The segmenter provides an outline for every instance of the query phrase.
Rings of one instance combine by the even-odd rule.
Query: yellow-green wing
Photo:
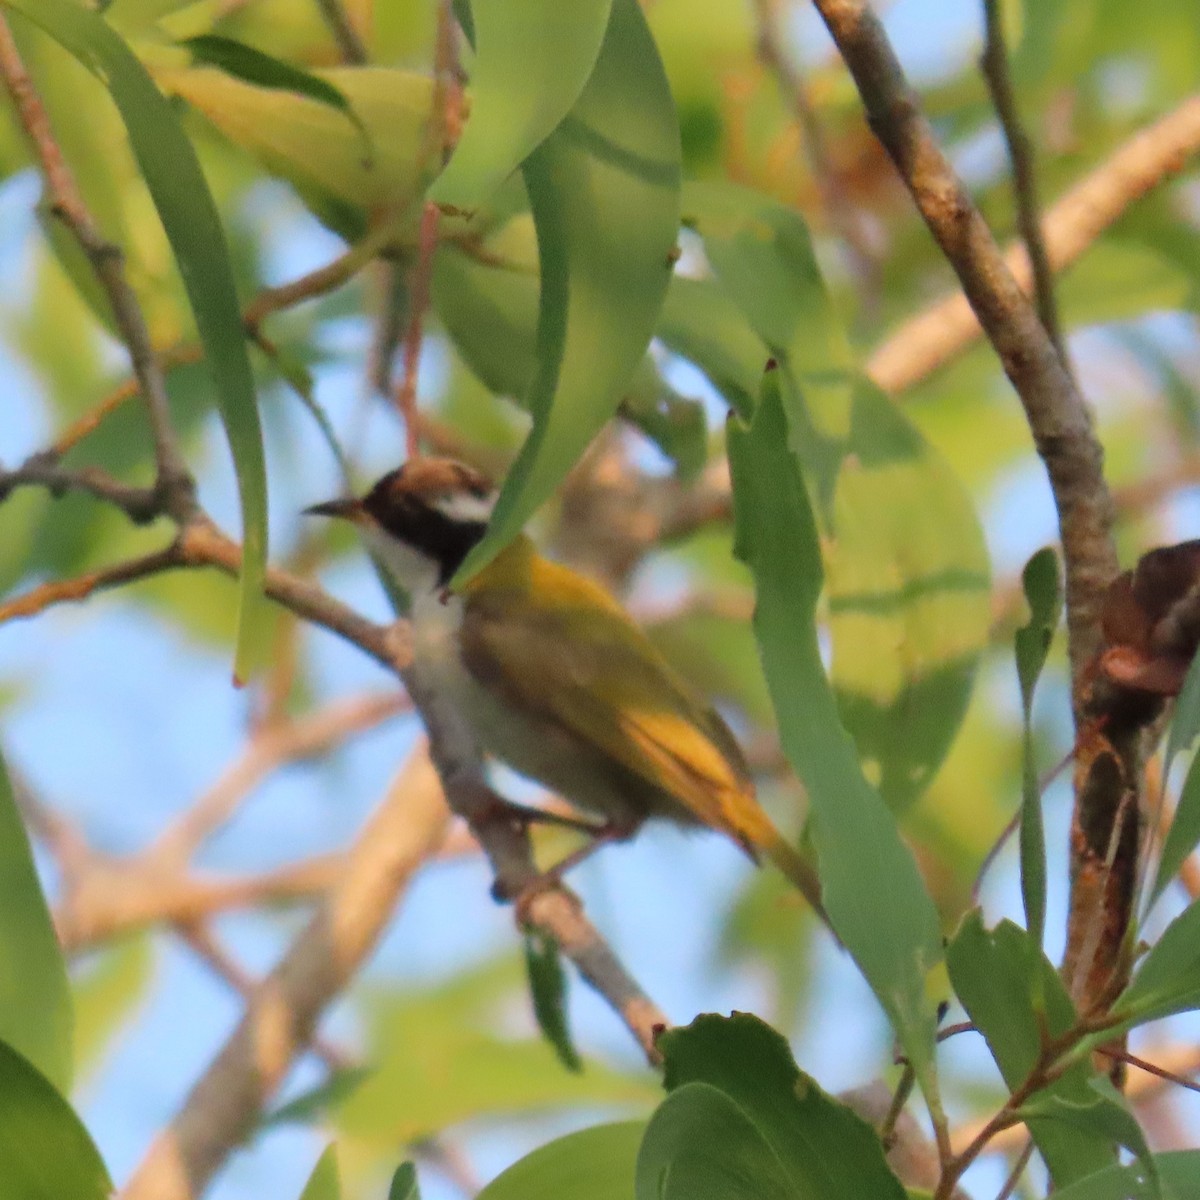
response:
[[[701,821],[729,833],[739,841],[756,840],[742,810],[754,791],[744,761],[731,734],[714,712],[701,706],[641,631],[602,592],[563,568],[554,568],[554,587],[491,590],[467,596],[468,614],[461,637],[467,670],[490,688],[602,751],[623,767],[673,796]],[[531,595],[551,594],[553,603],[531,603]]]

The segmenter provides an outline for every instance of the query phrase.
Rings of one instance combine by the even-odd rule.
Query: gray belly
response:
[[[566,727],[525,712],[483,686],[468,672],[457,651],[458,623],[462,616],[455,606],[436,603],[414,607],[414,651],[417,666],[423,676],[458,708],[472,727],[484,752],[552,791],[571,804],[603,819],[631,829],[648,817],[666,818],[683,824],[698,824],[688,808]]]

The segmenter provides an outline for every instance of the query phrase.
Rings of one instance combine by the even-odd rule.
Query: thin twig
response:
[[[0,75],[11,97],[24,130],[42,170],[48,192],[51,212],[67,226],[81,247],[106,294],[125,345],[146,406],[154,444],[157,473],[156,486],[163,509],[182,519],[195,509],[195,487],[172,427],[164,372],[156,356],[146,322],[137,299],[125,277],[121,249],[106,240],[86,206],[53,133],[49,117],[26,70],[7,22],[0,16]]]
[[[1200,96],[1191,96],[1168,114],[1127,140],[1046,211],[1041,232],[1052,269],[1060,272],[1077,260],[1099,236],[1143,196],[1179,173],[1200,148]],[[962,354],[979,338],[983,330],[965,294],[957,292],[938,300],[897,328],[869,357],[866,372],[886,391],[894,395],[913,387]],[[1003,259],[1022,289],[1032,291],[1032,272],[1023,242],[1007,246]]]
[[[58,465],[52,452],[41,452],[33,455],[20,466],[7,471],[0,467],[0,503],[15,489],[24,486],[44,487],[56,498],[70,491],[84,492],[119,508],[135,524],[146,524],[163,514],[162,506],[156,490],[127,485],[98,468],[67,469]]]
[[[1009,1200],[1019,1184],[1020,1180],[1028,1166],[1034,1150],[1034,1144],[1032,1138],[1027,1138],[1008,1176],[994,1200]]]
[[[64,580],[44,583],[19,596],[0,604],[0,624],[11,620],[35,616],[58,603],[82,601],[97,591],[120,586],[182,565],[181,550],[176,542],[164,549]]]
[[[361,65],[367,63],[368,59],[367,51],[357,31],[339,0],[316,0],[317,5],[337,44],[343,60],[348,64]]]
[[[419,454],[419,421],[417,401],[417,380],[422,339],[424,315],[429,299],[433,259],[437,243],[439,211],[435,204],[426,201],[422,213],[417,257],[409,278],[408,291],[408,320],[402,344],[402,376],[396,392],[396,403],[405,423],[407,457],[414,458]]]
[[[398,776],[351,850],[344,875],[279,963],[256,989],[238,1026],[192,1090],[168,1129],[157,1137],[121,1195],[126,1200],[195,1200],[234,1147],[246,1137],[285,1077],[297,1055],[309,1044],[321,1015],[366,959],[411,877],[444,836],[449,820],[438,778],[425,754],[416,752]]]
[[[799,127],[810,171],[816,184],[826,219],[846,244],[865,302],[873,303],[878,300],[879,266],[857,208],[830,156],[823,127],[809,96],[807,87],[799,69],[784,47],[779,26],[780,0],[753,0],[757,27],[756,51],[759,60],[776,78],[779,88]]]
[[[259,982],[238,963],[202,921],[177,923],[176,931],[182,941],[241,997],[248,1002],[253,1002]],[[312,1036],[311,1048],[324,1062],[331,1072],[344,1071],[354,1064],[352,1057],[319,1031]]]
[[[1032,268],[1035,305],[1043,326],[1069,370],[1069,363],[1059,321],[1052,273],[1043,237],[1038,197],[1034,146],[1021,121],[1010,72],[999,0],[984,0],[985,24],[985,44],[981,59],[981,67],[1001,125],[1011,160],[1018,227]]]

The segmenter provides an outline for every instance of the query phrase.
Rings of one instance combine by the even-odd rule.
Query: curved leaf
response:
[[[680,158],[678,127],[667,79],[637,0],[615,0],[601,53],[592,76],[571,113],[527,161],[524,172],[537,230],[541,276],[537,369],[527,401],[535,424],[504,484],[487,535],[471,553],[455,579],[460,583],[487,563],[551,495],[592,438],[617,409],[632,374],[647,349],[669,280],[678,221]]]
[[[793,1188],[773,1150],[747,1114],[721,1090],[698,1081],[678,1088],[661,1104],[649,1122],[638,1157],[636,1191],[637,1200],[805,1200],[818,1194]]]
[[[341,1184],[335,1145],[331,1143],[323,1152],[316,1162],[299,1200],[341,1200]]]
[[[114,1188],[98,1150],[70,1105],[43,1075],[7,1043],[0,1042],[0,1200],[107,1200]]]
[[[886,1162],[880,1138],[870,1124],[846,1105],[828,1095],[797,1066],[785,1038],[756,1017],[740,1013],[728,1018],[706,1013],[686,1027],[665,1032],[658,1043],[666,1062],[665,1084],[671,1095],[650,1121],[639,1162],[639,1185],[665,1110],[678,1098],[690,1094],[689,1108],[672,1116],[669,1129],[681,1162],[708,1163],[713,1171],[724,1157],[731,1179],[740,1170],[760,1182],[762,1190],[713,1192],[713,1196],[778,1196],[798,1200],[904,1200],[905,1190]],[[723,1097],[730,1112],[724,1119],[733,1141],[723,1143],[719,1128],[721,1110],[706,1092]],[[751,1146],[735,1118],[746,1124],[761,1145]],[[684,1197],[688,1192],[669,1190],[663,1195]],[[676,1168],[671,1169],[671,1184],[675,1183]]]
[[[437,168],[428,132],[435,91],[429,76],[397,69],[374,67],[334,68],[311,73],[345,98],[362,133],[356,134],[344,114],[328,103],[297,92],[249,83],[210,66],[158,72],[157,78],[165,90],[188,101],[231,141],[256,156],[269,171],[291,182],[318,218],[347,239],[356,240],[366,232],[371,214],[380,209],[401,213],[412,207]]]
[[[261,635],[266,609],[262,593],[267,547],[266,483],[262,441],[253,379],[240,320],[240,309],[221,221],[192,146],[183,133],[174,112],[122,39],[98,15],[68,0],[2,0],[37,24],[105,82],[124,120],[133,149],[175,255],[216,386],[217,401],[235,463],[241,504],[243,549],[235,676],[246,679],[266,645]]]
[[[684,189],[684,219],[701,237],[718,279],[668,301],[666,337],[681,353],[690,354],[744,415],[755,336],[779,362],[790,443],[800,459],[821,531],[833,650],[831,677],[843,720],[879,780],[879,790],[890,807],[903,809],[919,795],[943,761],[965,714],[978,658],[986,644],[990,622],[989,571],[985,541],[970,498],[954,473],[892,401],[857,372],[843,326],[827,294],[807,229],[798,214],[773,200],[732,185],[702,184]],[[737,332],[733,312],[740,312],[748,328]],[[709,344],[715,331],[720,336],[721,358]],[[712,292],[724,291],[724,305]]]
[[[506,1170],[479,1193],[476,1200],[634,1200],[635,1166],[645,1122],[631,1121],[593,1126],[557,1139],[537,1149]]]
[[[0,1039],[16,1050],[64,1093],[69,1089],[72,1075],[73,1008],[64,961],[34,865],[29,841],[3,762],[0,758]]]
[[[1059,1036],[1076,1023],[1075,1009],[1058,974],[1028,933],[1010,921],[1002,921],[992,930],[985,929],[978,909],[968,914],[947,949],[947,963],[955,992],[977,1029],[982,1034],[1005,1081],[1011,1089],[1022,1084],[1036,1064],[1045,1036]],[[1062,1187],[1113,1162],[1115,1152],[1110,1140],[1101,1134],[1064,1123],[1032,1117],[1028,1127],[1056,1185]],[[1089,1064],[1081,1061],[1044,1089],[1045,1096],[1081,1104],[1096,1099],[1088,1085],[1093,1073]]]
[[[429,193],[430,201],[464,211],[475,210],[553,131],[577,102],[597,62],[614,0],[499,0],[472,0],[471,33],[476,53],[470,79],[473,97],[470,117],[450,162]]]
[[[582,1061],[571,1037],[566,1006],[567,994],[567,978],[562,966],[558,945],[554,940],[531,932],[526,932],[524,943],[524,957],[534,1011],[538,1026],[565,1068],[577,1074],[583,1070]]]
[[[733,483],[737,554],[754,572],[757,600],[754,625],[786,755],[809,793],[813,833],[825,905],[834,929],[856,961],[895,1027],[922,1084],[931,1089],[934,1012],[925,992],[926,975],[940,961],[942,950],[938,917],[912,855],[899,836],[895,820],[863,774],[854,744],[843,726],[822,663],[814,618],[823,578],[817,528],[797,459],[791,449],[777,371],[770,371],[751,426],[732,418],[727,435]]]
[[[1150,1189],[1152,1185],[1145,1168],[1140,1161],[1126,1166],[1113,1166],[1079,1180],[1067,1188],[1055,1191],[1055,1200],[1143,1200],[1151,1195]],[[1153,1159],[1166,1193],[1176,1200],[1200,1200],[1200,1150],[1184,1150],[1153,1155]]]

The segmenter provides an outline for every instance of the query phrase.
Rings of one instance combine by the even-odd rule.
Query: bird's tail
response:
[[[753,830],[739,831],[744,846],[755,860],[761,854],[770,860],[804,897],[824,924],[831,929],[830,921],[822,903],[820,881],[815,868],[759,809],[761,820],[755,820]]]

